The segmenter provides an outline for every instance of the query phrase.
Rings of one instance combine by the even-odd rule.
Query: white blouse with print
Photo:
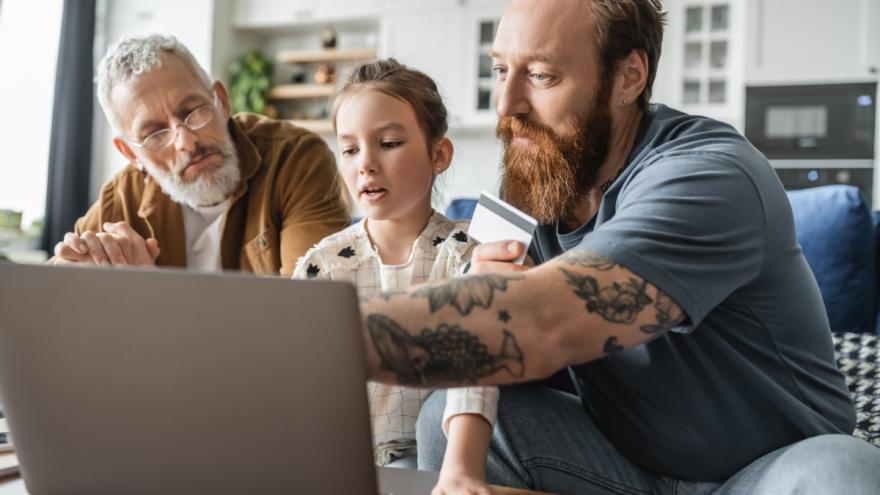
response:
[[[435,212],[414,244],[409,260],[401,265],[387,265],[383,264],[367,233],[364,220],[324,239],[298,260],[293,277],[303,279],[320,279],[346,281],[353,283],[361,296],[368,296],[380,291],[400,290],[429,281],[449,279],[462,274],[477,243],[467,236],[468,221],[454,222]],[[433,390],[390,385],[369,381],[368,391],[376,464],[384,465],[401,458],[415,455],[415,425],[421,407]],[[498,387],[462,387],[448,390],[442,426],[445,432],[450,418],[459,414],[479,414],[493,426],[497,415]]]

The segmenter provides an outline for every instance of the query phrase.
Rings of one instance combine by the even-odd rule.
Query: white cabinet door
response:
[[[107,10],[106,43],[111,44],[124,36],[143,36],[154,33],[174,36],[190,50],[207,71],[211,71],[213,16],[213,0],[139,0],[135,1],[113,0],[107,2]]]
[[[744,117],[744,90],[746,19],[746,0],[667,0],[662,3],[668,14],[659,64],[652,90],[652,101],[665,104],[689,113],[703,115],[728,123],[739,129],[743,129]]]
[[[233,26],[243,28],[257,28],[293,24],[291,23],[313,21],[315,14],[315,0],[234,0]]]
[[[148,24],[151,26],[158,12],[159,0],[138,0],[134,1],[118,0],[110,0],[106,2],[106,11],[108,26],[113,27],[124,27],[130,29],[134,29],[139,24]]]
[[[836,0],[832,3],[825,0],[749,0],[749,28],[746,77],[749,84],[773,84],[846,81],[872,79],[876,80],[876,74],[871,73],[871,58],[878,28],[877,0]]]
[[[446,103],[452,120],[459,119],[466,106],[462,103],[465,81],[462,74],[462,10],[455,8],[383,15],[380,30],[380,57],[394,57],[400,62],[424,72],[435,80]]]
[[[365,18],[369,17],[376,18],[380,15],[381,11],[380,0],[314,0],[315,18],[322,21],[333,21]]]
[[[302,23],[315,23],[357,19],[368,17],[378,17],[383,9],[379,0],[235,0],[235,8],[233,22],[236,27],[247,28],[254,28],[280,26]]]
[[[868,70],[872,75],[876,76],[880,75],[880,0],[869,0],[866,25],[868,26],[866,51]],[[876,190],[879,195],[880,191]]]
[[[465,97],[464,102],[466,106],[463,125],[468,126],[493,126],[498,119],[492,101],[492,90],[494,89],[495,77],[489,55],[500,20],[507,2],[498,0],[470,0],[465,10],[462,61]]]
[[[381,6],[383,13],[392,15],[403,12],[412,11],[431,11],[437,9],[454,9],[463,5],[464,0],[381,0]]]

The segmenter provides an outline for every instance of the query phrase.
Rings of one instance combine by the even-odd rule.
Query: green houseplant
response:
[[[243,112],[264,113],[267,107],[265,95],[272,85],[272,79],[274,66],[271,61],[267,59],[258,51],[254,50],[243,55],[233,62],[230,72],[231,79],[230,94],[231,104],[233,113]]]

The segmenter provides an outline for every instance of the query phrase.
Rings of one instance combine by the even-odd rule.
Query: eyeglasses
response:
[[[140,143],[125,140],[127,143],[136,147],[153,151],[159,151],[169,146],[176,140],[178,133],[180,127],[184,127],[193,132],[203,128],[213,120],[215,113],[215,104],[204,104],[190,112],[184,119],[183,123],[174,123],[171,128],[160,130],[149,135]]]

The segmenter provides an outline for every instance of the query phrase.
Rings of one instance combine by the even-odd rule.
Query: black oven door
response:
[[[770,159],[874,159],[874,153],[877,83],[749,87],[746,91],[746,138]]]

